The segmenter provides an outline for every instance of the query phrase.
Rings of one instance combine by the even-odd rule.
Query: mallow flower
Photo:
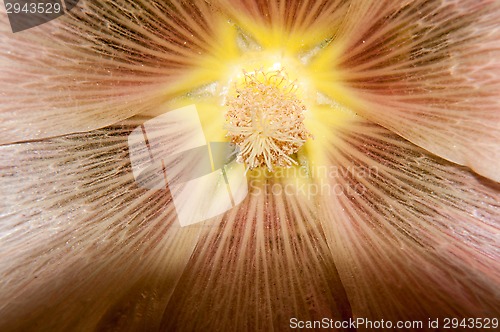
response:
[[[280,330],[320,321],[340,330],[355,329],[343,321],[406,322],[409,329],[431,329],[430,322],[438,321],[442,330],[446,319],[454,318],[470,327],[498,315],[500,292],[499,216],[500,194],[500,9],[497,0],[313,1],[213,0],[199,1],[82,1],[67,14],[43,25],[13,34],[2,7],[0,63],[1,88],[0,177],[0,326],[2,330]],[[181,227],[178,207],[172,188],[144,188],[134,172],[136,145],[130,143],[131,134],[166,115],[182,115],[196,114],[206,142],[232,143],[232,166],[241,169],[248,193],[221,214]],[[174,120],[153,130],[156,147],[181,146],[195,134]],[[208,204],[218,204],[219,195],[193,190],[189,195]],[[199,162],[195,157],[176,172],[179,177],[191,172]],[[370,330],[366,322],[355,327]]]

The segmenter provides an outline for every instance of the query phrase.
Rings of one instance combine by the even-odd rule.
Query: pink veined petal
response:
[[[84,134],[75,134],[43,141],[1,146],[0,184],[3,189],[0,211],[2,241],[0,247],[1,304],[2,329],[31,329],[36,326],[48,330],[86,329],[153,330],[168,328],[190,328],[232,329],[250,326],[266,329],[277,329],[288,325],[291,316],[302,320],[329,317],[339,320],[351,318],[350,308],[317,216],[317,198],[283,193],[294,188],[277,179],[253,178],[247,198],[224,216],[213,218],[200,224],[179,228],[172,199],[168,191],[139,189],[133,177],[129,157],[128,134],[145,120],[136,116],[123,124]],[[170,144],[188,133],[180,133],[171,128],[166,128],[161,144]]]
[[[246,17],[251,17],[252,21],[255,21],[271,30],[276,29],[285,36],[289,36],[293,38],[303,34],[331,31],[335,28],[331,25],[336,21],[339,21],[345,15],[349,8],[349,2],[341,1],[337,0],[333,1],[324,0],[318,1],[309,0],[303,1],[292,1],[286,0],[272,1],[250,0],[236,0],[238,1],[227,0],[228,12],[232,13],[236,20]],[[245,29],[244,25],[240,28]],[[285,43],[286,39],[281,42]]]
[[[294,317],[300,320],[320,320],[324,317],[340,320],[347,320],[351,317],[350,308],[324,236],[322,228],[317,216],[317,196],[307,197],[300,194],[301,190],[280,178],[265,179],[251,176],[248,196],[240,206],[230,211],[221,219],[207,222],[193,256],[165,310],[161,330],[194,330],[227,331],[243,329],[268,331],[286,329],[290,324],[290,319]]]
[[[359,101],[356,111],[361,115],[393,131],[442,158],[471,168],[476,172],[493,180],[500,181],[500,111],[499,97],[500,93],[500,28],[500,7],[497,1],[394,1],[370,2],[361,1],[356,5],[361,8],[351,15],[347,15],[343,25],[347,27],[337,34],[330,46],[334,48],[343,47],[342,55],[332,62],[336,74],[328,79],[339,81],[350,90]]]
[[[98,1],[82,0],[69,14],[43,25],[14,34],[10,31],[7,16],[2,7],[0,30],[0,77],[2,81],[0,115],[3,129],[0,135],[0,144],[29,140],[95,129],[115,123],[163,103],[178,82],[173,78],[195,67],[199,56],[206,53],[210,45],[216,38],[214,31],[214,10],[207,2],[199,1],[195,3],[176,1],[165,3],[145,1]]]
[[[329,178],[329,186],[334,189],[326,196],[324,205],[329,223],[323,224],[331,250],[351,304],[354,317],[390,320],[421,320],[425,322],[430,318],[459,317],[498,317],[500,273],[499,231],[500,227],[500,189],[496,183],[476,175],[465,168],[436,157],[378,125],[359,120],[343,128],[337,128],[327,158],[337,173]]]
[[[37,142],[0,146],[0,237],[0,304],[0,330],[27,330],[40,329],[50,331],[82,329],[87,330],[117,328],[135,330],[158,330],[164,309],[191,255],[199,236],[199,228],[180,228],[169,192],[147,190],[138,188],[132,174],[127,147],[127,134],[134,128],[126,124],[84,134],[78,134]]]

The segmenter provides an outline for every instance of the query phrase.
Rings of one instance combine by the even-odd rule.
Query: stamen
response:
[[[233,143],[239,146],[240,150],[237,157],[237,161],[246,164],[249,169],[266,166],[270,172],[275,167],[289,167],[297,162],[289,156],[298,151],[308,138],[312,137],[303,124],[305,106],[296,95],[297,87],[296,82],[290,82],[283,70],[265,72],[261,69],[251,73],[244,72],[244,82],[235,85],[235,94],[228,97],[225,129],[228,130],[228,135]]]

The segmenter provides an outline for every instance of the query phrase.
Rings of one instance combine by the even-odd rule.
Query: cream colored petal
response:
[[[468,169],[450,163],[433,155],[379,126],[362,120],[353,120],[348,126],[333,128],[336,134],[326,144],[331,144],[328,155],[331,171],[327,179],[330,190],[323,205],[330,221],[323,224],[329,245],[352,307],[353,316],[371,319],[398,320],[421,320],[425,322],[430,318],[459,317],[485,317],[498,316],[500,273],[500,251],[498,246],[500,238],[500,187],[494,182],[471,173]]]
[[[0,134],[0,144],[41,138],[101,128],[155,107],[165,101],[174,89],[182,89],[179,75],[197,66],[199,57],[205,54],[216,38],[214,31],[216,22],[214,11],[210,5],[201,1],[194,3],[175,1],[167,3],[144,1],[101,1],[81,0],[71,13],[41,26],[17,33],[12,33],[5,12],[1,12],[0,35],[0,76],[2,83],[1,90],[0,120],[3,129]]]
[[[500,103],[500,49],[498,45],[500,38],[500,7],[497,1],[380,1],[376,2],[352,1],[352,15],[347,15],[342,29],[330,44],[330,70],[323,70],[324,89],[329,89],[327,82],[346,88],[351,100],[347,103],[361,115],[393,131],[442,158],[471,168],[476,172],[493,180],[500,181]],[[345,101],[343,94],[330,88],[329,95],[335,99]]]
[[[165,307],[198,240],[199,228],[180,228],[169,192],[142,189],[137,186],[132,173],[128,152],[127,136],[138,122],[116,126],[83,134],[77,134],[42,141],[0,146],[0,281],[0,330],[39,330],[48,331],[87,330],[115,328],[121,330],[157,330]]]
[[[239,207],[228,212],[224,218],[206,224],[193,257],[181,279],[165,311],[162,323],[162,330],[209,330],[218,331],[245,330],[280,331],[289,327],[291,317],[300,320],[320,319],[327,317],[337,320],[351,318],[350,309],[317,215],[318,207],[315,196],[308,197],[304,188],[294,181],[289,181],[282,177],[265,179],[250,176],[249,195]]]

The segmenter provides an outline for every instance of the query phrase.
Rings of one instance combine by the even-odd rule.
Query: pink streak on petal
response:
[[[435,154],[450,161],[470,167],[474,171],[495,181],[500,181],[500,106],[499,102],[500,88],[500,28],[500,7],[497,1],[421,1],[399,2],[389,1],[385,2],[364,2],[365,14],[348,16],[345,24],[349,26],[338,39],[344,41],[347,46],[340,59],[335,60],[340,79],[354,92],[361,105],[356,111],[361,115],[393,131]],[[335,40],[330,47],[338,47]]]
[[[410,320],[417,319],[426,320],[430,317],[481,317],[498,315],[498,292],[500,281],[500,253],[498,246],[500,223],[500,189],[497,184],[434,156],[379,126],[360,120],[338,130],[334,146],[330,147],[329,157],[332,167],[340,167],[339,176],[329,178],[330,185],[343,189],[328,197],[324,204],[331,222],[325,224],[325,232],[350,301],[354,316],[373,319]]]
[[[162,324],[163,330],[213,330],[224,331],[243,329],[268,331],[282,329],[288,326],[290,318],[295,317],[302,320],[330,317],[335,320],[350,319],[350,308],[327,246],[317,213],[316,197],[308,198],[284,194],[285,183],[278,179],[251,179],[256,182],[250,185],[251,191],[243,203],[220,220],[213,220],[205,224],[203,234],[193,256],[165,312]]]
[[[138,188],[132,175],[127,149],[127,136],[138,123],[131,123],[86,134],[79,134],[37,142],[0,146],[0,186],[2,190],[0,205],[0,278],[2,285],[0,292],[0,330],[6,330],[93,330],[97,328],[126,328],[134,330],[157,330],[163,311],[189,259],[198,238],[199,230],[182,228],[178,225],[170,195],[164,191],[150,191]]]
[[[156,107],[165,101],[178,80],[179,75],[196,67],[198,57],[206,52],[213,40],[214,9],[204,2],[188,3],[177,1],[163,4],[146,1],[83,1],[67,15],[38,27],[14,34],[10,30],[6,16],[3,12],[0,27],[0,77],[3,83],[0,92],[3,98],[0,108],[0,120],[4,129],[0,135],[0,144],[91,130],[109,125]]]

